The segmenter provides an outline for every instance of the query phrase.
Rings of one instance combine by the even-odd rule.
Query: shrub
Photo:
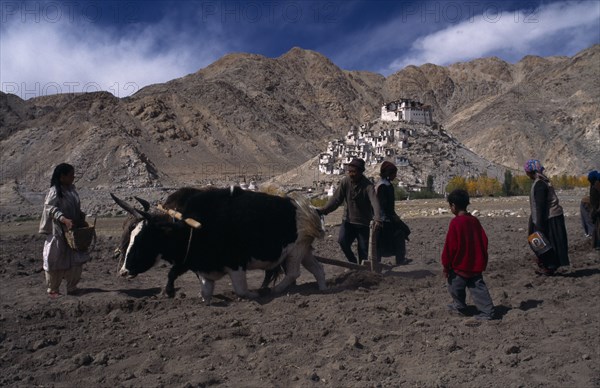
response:
[[[400,187],[396,184],[394,184],[394,190],[395,200],[399,201],[400,200],[406,200],[408,197],[408,195],[406,191],[401,187]]]
[[[432,191],[426,190],[421,190],[423,191],[418,191],[410,192],[409,195],[410,199],[423,199],[440,198],[445,197],[441,194],[436,193]]]

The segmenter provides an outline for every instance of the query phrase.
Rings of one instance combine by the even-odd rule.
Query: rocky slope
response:
[[[599,74],[600,46],[596,45],[571,58],[548,58],[526,57],[514,66],[496,58],[486,58],[444,67],[428,64],[418,67],[410,66],[388,77],[366,72],[343,71],[320,53],[294,48],[277,59],[248,54],[230,54],[193,74],[162,84],[147,86],[131,97],[120,99],[106,93],[70,94],[39,97],[24,101],[15,96],[0,93],[0,140],[2,164],[1,184],[16,185],[19,191],[40,191],[46,188],[53,165],[66,160],[77,166],[80,185],[95,188],[171,186],[237,181],[242,177],[266,178],[286,172],[300,165],[324,150],[327,141],[342,136],[349,128],[379,117],[381,103],[403,97],[416,98],[435,107],[434,119],[441,123],[446,131],[484,159],[516,169],[527,157],[543,158],[551,173],[583,173],[594,166],[600,154]],[[447,160],[454,156],[440,155]],[[427,175],[426,165],[421,173]]]
[[[544,160],[551,174],[565,173],[578,174],[597,167],[600,159],[600,59],[600,46],[596,45],[571,57],[552,57],[546,58],[527,56],[513,66],[497,58],[486,58],[444,67],[429,64],[418,67],[410,66],[388,77],[385,83],[384,96],[388,99],[395,95],[404,95],[417,98],[435,107],[435,118],[442,123],[446,129],[475,152],[494,162],[518,169],[522,162],[532,156]]]

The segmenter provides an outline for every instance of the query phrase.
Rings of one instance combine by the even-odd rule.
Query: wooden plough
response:
[[[316,260],[324,264],[326,264],[338,266],[356,270],[371,270],[371,264],[367,261],[363,262],[363,264],[358,264],[345,261],[338,260],[325,258],[315,255]]]

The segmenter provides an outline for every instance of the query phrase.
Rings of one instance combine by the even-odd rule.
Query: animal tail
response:
[[[312,207],[308,198],[298,193],[291,193],[290,197],[296,207],[296,221],[298,237],[298,241],[302,241],[306,240],[310,246],[314,239],[324,239],[325,233],[321,219],[314,207]]]
[[[263,289],[269,288],[270,284],[275,285],[277,281],[285,272],[283,265],[280,265],[270,270],[266,270],[265,273],[264,277],[263,282],[260,288]]]

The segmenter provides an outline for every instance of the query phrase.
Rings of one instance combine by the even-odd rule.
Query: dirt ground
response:
[[[105,387],[512,387],[600,387],[600,252],[592,250],[581,228],[578,211],[579,195],[558,194],[565,209],[572,265],[551,279],[534,275],[531,252],[526,243],[527,199],[523,197],[503,199],[473,199],[471,209],[477,211],[490,239],[489,266],[484,274],[500,319],[471,327],[468,318],[450,315],[445,307],[450,301],[440,269],[439,258],[450,217],[443,200],[421,200],[398,203],[399,212],[413,230],[408,248],[409,264],[397,267],[387,266],[382,275],[325,265],[329,289],[319,292],[313,277],[305,269],[297,284],[282,295],[266,296],[254,301],[236,299],[227,277],[217,282],[215,304],[205,307],[199,296],[200,286],[194,274],[186,273],[176,282],[177,294],[173,300],[160,295],[166,281],[167,265],[161,265],[131,280],[117,277],[112,253],[117,244],[122,219],[110,218],[98,220],[99,238],[91,262],[84,267],[81,295],[50,299],[45,292],[41,255],[44,238],[36,233],[38,221],[2,222],[0,233],[0,385],[15,387],[63,387],[82,386]],[[344,260],[336,242],[340,211],[328,216],[327,238],[314,245],[318,256]],[[248,275],[251,287],[258,288],[263,274],[256,270]]]

